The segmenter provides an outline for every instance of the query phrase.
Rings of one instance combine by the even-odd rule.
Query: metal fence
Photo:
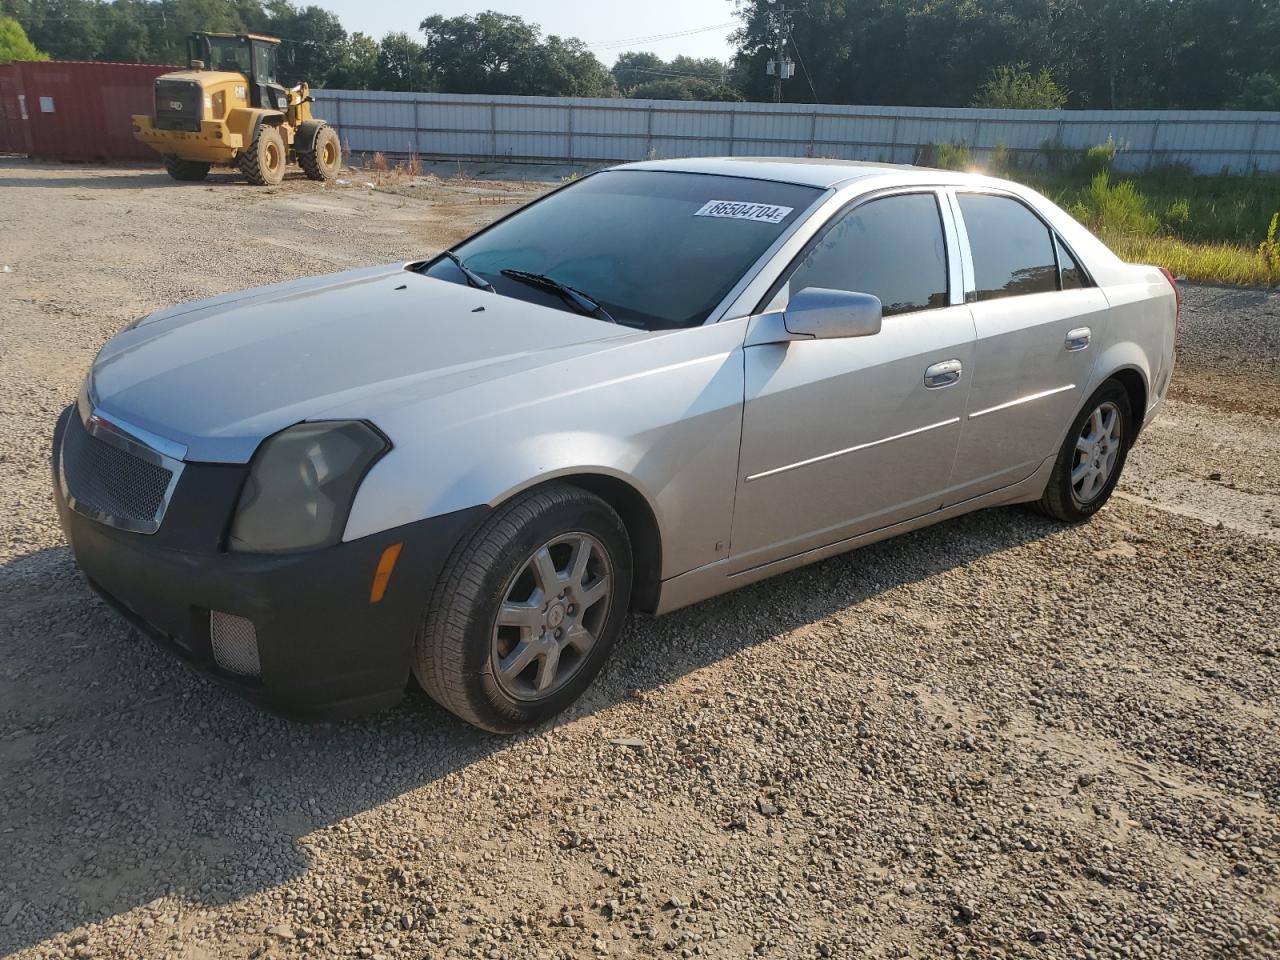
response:
[[[965,108],[875,107],[428,94],[316,89],[317,112],[339,128],[352,153],[418,154],[424,158],[584,163],[714,155],[804,156],[908,163],[926,161],[931,144],[964,143],[979,161],[1000,147],[1029,164],[1047,163],[1046,145],[1075,151],[1113,139],[1118,149],[1116,168],[1132,170],[1174,163],[1187,165],[1197,173],[1280,172],[1280,113],[1220,111],[1030,111]]]

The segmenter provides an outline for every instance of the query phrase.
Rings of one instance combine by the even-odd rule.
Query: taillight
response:
[[[1168,268],[1160,267],[1160,270],[1173,288],[1175,294],[1176,320],[1180,320],[1180,316],[1183,298],[1175,276]]]

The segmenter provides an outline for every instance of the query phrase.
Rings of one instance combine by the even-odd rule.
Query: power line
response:
[[[736,21],[731,21],[669,33],[635,37],[618,40],[596,42],[586,44],[589,48],[596,49],[616,48],[633,44],[654,42],[662,40],[673,39],[726,28],[736,26]]]
[[[788,35],[791,41],[802,70],[810,87],[811,92],[815,104],[820,103],[814,84],[811,77],[789,24],[788,25]]]

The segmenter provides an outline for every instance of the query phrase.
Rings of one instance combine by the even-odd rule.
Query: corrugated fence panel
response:
[[[316,90],[317,112],[338,127],[354,153],[379,152],[459,159],[513,159],[559,161],[629,161],[652,156],[761,155],[830,157],[912,163],[933,143],[965,143],[979,160],[1000,146],[1030,162],[1043,162],[1042,147],[1047,144],[1077,150],[1112,140],[1118,147],[1117,168],[1130,170],[1180,162],[1201,173],[1261,171],[1280,172],[1280,113],[1205,111],[1030,111],[905,107],[696,102],[464,95]]]

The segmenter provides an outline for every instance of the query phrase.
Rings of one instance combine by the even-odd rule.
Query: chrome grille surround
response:
[[[103,524],[136,533],[153,534],[159,529],[184,465],[181,459],[163,453],[139,439],[148,434],[90,409],[83,396],[74,422],[69,423],[64,431],[59,459],[59,482],[69,506],[77,512]],[[178,446],[161,441],[175,453]]]

